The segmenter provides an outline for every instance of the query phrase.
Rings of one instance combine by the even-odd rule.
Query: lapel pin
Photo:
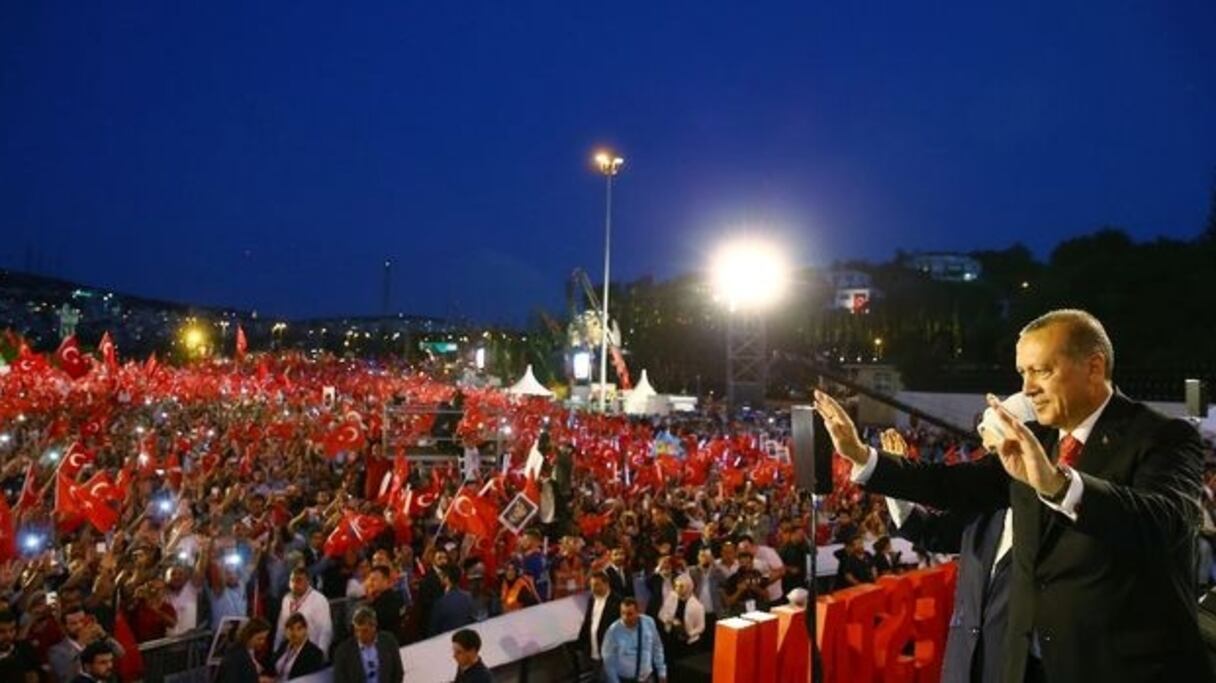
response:
[[[1101,438],[1101,442],[1103,446],[1105,446],[1109,444],[1109,440],[1108,436],[1104,434]]]

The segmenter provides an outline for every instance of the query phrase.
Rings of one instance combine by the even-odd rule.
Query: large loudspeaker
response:
[[[832,468],[833,446],[821,416],[808,405],[797,405],[792,408],[791,416],[793,443],[791,457],[794,467],[796,482],[799,488],[821,495],[829,494],[833,491]]]

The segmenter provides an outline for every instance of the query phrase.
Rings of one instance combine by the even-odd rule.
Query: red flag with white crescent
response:
[[[68,448],[63,457],[59,470],[62,474],[72,480],[75,480],[79,473],[85,466],[94,462],[96,458],[96,453],[88,450],[78,441],[74,441]]]
[[[98,347],[102,355],[105,366],[108,372],[112,374],[117,372],[119,368],[116,345],[115,345],[109,332],[107,330],[103,335]]]

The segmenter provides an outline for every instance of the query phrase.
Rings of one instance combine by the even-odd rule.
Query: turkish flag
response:
[[[78,441],[74,441],[68,448],[59,467],[59,471],[69,479],[74,481],[80,472],[85,466],[94,462],[96,458],[96,453],[88,450]]]
[[[73,379],[79,379],[87,375],[92,367],[92,362],[89,357],[81,353],[77,339],[73,334],[63,340],[56,353],[56,357],[61,369]]]
[[[117,487],[109,474],[103,471],[95,474],[81,486],[92,497],[98,500],[105,501],[121,501],[123,497],[119,495]]]
[[[0,492],[0,562],[5,562],[17,558],[16,527],[13,512],[9,506],[5,495]]]
[[[330,457],[334,457],[344,451],[358,451],[366,444],[363,432],[358,423],[352,420],[348,420],[326,434],[323,441],[325,453]]]
[[[448,527],[456,531],[462,531],[483,538],[493,538],[497,530],[499,510],[494,502],[473,492],[466,487],[452,501],[447,520]]]
[[[410,467],[407,459],[402,453],[398,453],[394,458],[391,472],[385,472],[380,479],[378,488],[373,495],[367,497],[374,498],[380,503],[384,504],[398,499],[408,479]]]
[[[109,532],[118,521],[118,513],[105,502],[92,494],[85,486],[77,485],[63,474],[57,472],[56,501],[55,510],[60,516],[62,526],[73,528],[78,525],[81,519],[86,520],[103,533]]]
[[[364,481],[364,499],[381,501],[386,497],[384,493],[391,484],[392,463],[387,458],[379,457],[367,457]]]
[[[362,547],[370,543],[382,532],[387,528],[387,524],[383,518],[377,516],[359,514],[347,511],[325,542],[324,549],[325,554],[332,557],[340,557],[349,549],[353,547]]]
[[[34,353],[24,341],[21,345],[18,356],[12,365],[14,371],[27,374],[39,374],[45,371],[49,366],[47,360],[40,354]]]
[[[88,419],[80,428],[81,435],[87,438],[93,438],[100,437],[105,431],[107,424],[107,417],[103,414],[99,413]]]
[[[119,365],[116,346],[113,341],[108,330],[103,335],[98,347],[102,355],[105,366],[108,372],[112,373],[117,373],[119,369]]]
[[[36,463],[31,463],[27,469],[22,489],[16,505],[17,511],[23,511],[37,507],[40,502],[41,498],[40,492],[37,487],[36,476]]]
[[[238,325],[235,338],[235,353],[237,361],[239,362],[243,360],[246,354],[248,346],[247,339],[242,327],[239,323]]]

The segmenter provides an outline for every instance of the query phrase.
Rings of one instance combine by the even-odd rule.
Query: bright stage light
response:
[[[591,374],[591,356],[590,352],[584,351],[578,351],[573,354],[573,373],[576,380],[584,381],[590,378]]]
[[[748,239],[728,243],[718,250],[711,263],[711,275],[715,299],[722,302],[731,310],[759,310],[775,304],[784,293],[788,278],[788,265],[780,249],[771,243]]]

